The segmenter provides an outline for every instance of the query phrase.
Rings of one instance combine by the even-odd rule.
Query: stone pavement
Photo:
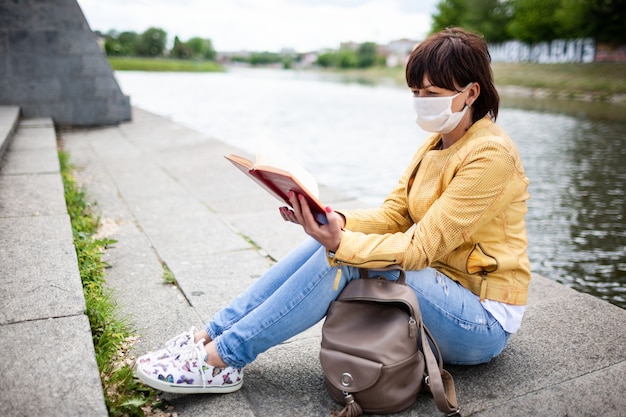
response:
[[[110,266],[107,281],[114,290],[122,312],[128,316],[140,338],[133,351],[138,355],[157,347],[174,334],[202,324],[304,237],[298,226],[283,222],[277,210],[278,203],[225,160],[223,154],[243,152],[159,116],[134,108],[132,122],[112,127],[62,132],[62,143],[73,163],[81,168],[76,178],[86,186],[102,217],[102,234],[118,241],[105,255]],[[57,166],[52,167],[52,152],[37,148],[34,140],[20,140],[22,133],[43,122],[22,120],[0,170],[0,351],[6,360],[1,366],[0,415],[104,415],[102,393],[94,383],[93,348],[85,331],[84,304],[76,292],[80,285],[74,259],[70,257],[67,215],[59,204],[62,192]],[[626,311],[542,277],[534,276],[527,312],[522,326],[502,355],[489,364],[473,367],[447,367],[454,377],[463,416],[624,416],[626,407]],[[326,393],[318,360],[320,325],[264,353],[246,369],[243,389],[230,395],[163,395],[180,416],[330,416],[330,410],[337,407]],[[357,207],[360,203],[331,188],[321,187],[321,200],[337,208]],[[440,416],[431,398],[422,394],[414,406],[396,416]],[[163,283],[165,268],[172,271],[179,286]],[[41,169],[32,168],[38,154],[47,154],[47,162],[40,162]],[[3,128],[7,108],[0,108],[0,135]]]

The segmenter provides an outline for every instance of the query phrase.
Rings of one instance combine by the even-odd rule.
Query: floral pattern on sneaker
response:
[[[153,352],[144,355],[138,358],[139,363],[145,363],[155,361],[160,361],[170,357],[176,357],[182,352],[188,349],[193,349],[195,344],[194,342],[195,334],[197,330],[195,327],[191,327],[188,331],[182,333],[172,338],[165,343],[163,348]]]
[[[136,368],[136,374],[144,383],[156,389],[167,392],[180,393],[226,393],[235,391],[241,388],[243,381],[243,369],[231,367],[215,367],[208,365],[205,361],[207,357],[203,342],[201,340],[190,349],[182,351],[175,357],[171,356],[160,359],[153,358],[148,361],[138,361]]]

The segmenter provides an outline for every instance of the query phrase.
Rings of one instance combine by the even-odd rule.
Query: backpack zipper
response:
[[[417,322],[414,317],[410,316],[409,321],[409,338],[415,338],[417,334]]]

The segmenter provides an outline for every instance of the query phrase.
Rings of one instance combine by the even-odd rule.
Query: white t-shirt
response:
[[[504,330],[509,333],[514,333],[519,329],[525,309],[525,306],[521,306],[508,304],[487,299],[481,302],[481,303],[486,310],[493,315],[495,319],[499,322]]]

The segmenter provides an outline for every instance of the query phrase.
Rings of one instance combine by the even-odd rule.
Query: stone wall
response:
[[[130,99],[122,93],[106,57],[97,44],[96,36],[91,30],[76,0],[0,0],[0,104],[20,106],[23,117],[52,117],[56,125],[91,126],[116,124],[131,119]]]
[[[598,44],[596,52],[596,62],[626,62],[626,45],[616,46],[605,44]]]

